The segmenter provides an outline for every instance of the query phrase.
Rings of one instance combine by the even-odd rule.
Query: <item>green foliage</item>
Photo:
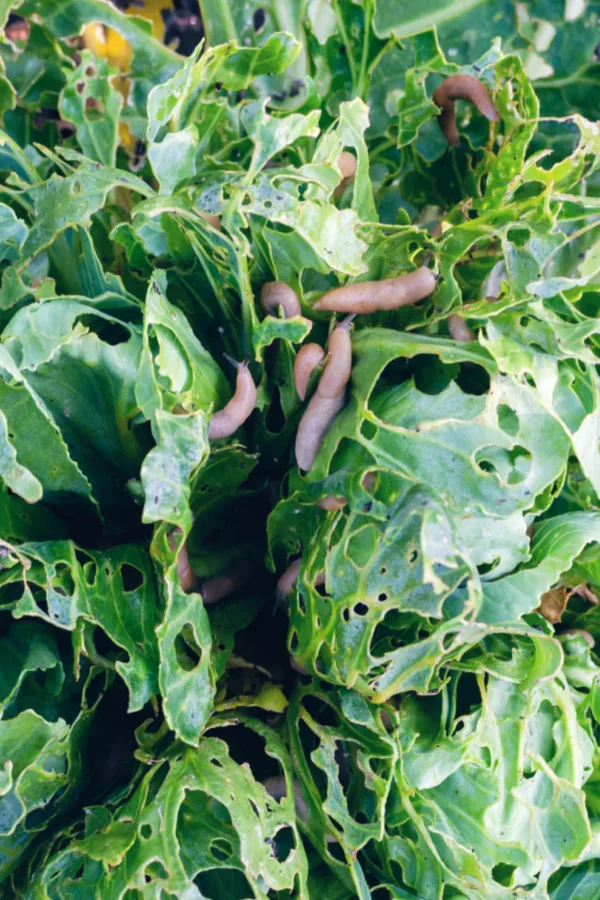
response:
[[[597,3],[496,0],[200,2],[206,40],[187,60],[155,38],[147,19],[100,0],[22,0],[29,36],[0,46],[0,897],[28,900],[182,898],[349,900],[353,898],[592,900],[600,894],[600,604],[600,313]],[[335,317],[315,310],[316,300],[335,287],[402,276],[425,264],[437,275],[434,292],[416,304],[356,317],[351,326],[352,373],[343,404],[307,474],[295,466],[294,443],[304,406],[294,387],[295,354],[309,341],[325,348]],[[461,147],[447,147],[432,95],[445,77],[461,73],[483,81],[500,116],[491,124],[466,102],[456,104]],[[235,397],[238,370],[224,358],[246,364],[257,389],[256,407],[231,436],[211,441],[211,418]],[[116,66],[79,46],[84,27],[93,21],[120,33],[132,50]],[[260,305],[261,288],[275,279],[294,287],[301,311],[289,319]],[[299,576],[273,613],[278,578],[298,559]],[[341,184],[340,153],[356,157],[356,173]],[[472,340],[453,339],[456,314],[470,325]]]

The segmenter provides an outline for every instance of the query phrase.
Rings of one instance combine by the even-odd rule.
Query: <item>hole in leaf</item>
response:
[[[477,569],[480,575],[485,575],[489,573],[495,569],[498,565],[500,561],[500,557],[496,557],[492,562],[479,565]]]
[[[98,568],[95,561],[91,560],[83,566],[83,571],[84,579],[87,585],[91,586],[95,583],[98,571]]]
[[[123,563],[120,567],[121,576],[125,592],[130,592],[135,591],[143,585],[144,581],[144,575],[139,569],[127,563]]]
[[[61,563],[56,564],[56,574],[53,580],[53,586],[56,591],[64,596],[73,596],[75,592],[75,584],[72,576],[70,567],[67,564]]]
[[[255,896],[255,892],[242,872],[233,868],[222,867],[208,870],[199,873],[194,880],[194,884],[201,890],[201,896],[207,900],[225,900],[225,898],[247,898]]]
[[[372,900],[392,900],[393,895],[387,887],[381,886],[376,888],[371,894]]]
[[[402,613],[395,609],[389,609],[381,620],[376,626],[371,637],[369,651],[374,657],[381,657],[402,645],[401,633],[398,632],[404,625]]]
[[[374,525],[366,525],[353,534],[347,545],[347,555],[349,560],[358,568],[364,568],[377,550],[380,539],[380,534],[378,528]]]
[[[274,839],[277,862],[283,863],[289,856],[295,846],[295,839],[293,829],[289,826],[285,826],[276,832]]]
[[[375,438],[378,429],[374,423],[370,421],[365,419],[361,424],[360,430],[362,435],[368,440],[371,441]]]
[[[461,363],[460,370],[455,382],[465,394],[480,396],[488,393],[490,386],[490,377],[488,372],[482,367],[472,363],[467,364]]]
[[[218,861],[222,862],[230,858],[233,854],[233,849],[229,841],[224,838],[217,838],[211,842],[210,847],[211,855]]]
[[[511,436],[515,436],[519,430],[519,420],[517,415],[510,407],[505,404],[500,404],[497,409],[498,421],[499,426],[503,431]]]
[[[168,873],[164,866],[160,861],[154,860],[146,866],[144,872],[146,883],[159,879],[164,880],[168,879]]]
[[[90,558],[88,554],[84,551],[80,550],[79,548],[75,548],[74,551],[76,560],[82,569],[84,565],[89,562]]]
[[[337,842],[332,842],[327,844],[327,854],[332,858],[339,862],[346,862],[345,852],[341,845]]]
[[[437,395],[443,392],[454,377],[458,374],[459,370],[456,364],[445,364],[436,356],[425,354],[418,354],[409,363],[412,367],[415,387],[420,392],[427,395]],[[432,305],[431,308],[432,315],[434,310]]]
[[[518,484],[525,480],[528,475],[531,468],[532,460],[531,453],[524,447],[517,445],[509,451],[508,458],[513,468],[507,479],[509,484]]]
[[[368,614],[369,610],[368,605],[362,602],[358,602],[360,603],[355,604],[353,609],[356,615],[360,616],[364,616]]]
[[[198,645],[194,636],[192,624],[188,622],[181,630],[175,639],[174,644],[175,653],[177,661],[180,667],[186,671],[191,671],[197,667],[200,662],[202,655],[202,650]]]
[[[140,829],[140,834],[143,839],[150,839],[153,833],[152,828],[148,823],[143,823]]]
[[[73,324],[80,324],[90,332],[97,335],[103,342],[112,346],[127,342],[130,338],[130,333],[127,328],[119,323],[107,321],[93,314],[83,314],[76,317]]]
[[[516,866],[504,863],[499,863],[492,868],[492,878],[498,883],[509,888],[514,873],[516,869]]]
[[[148,790],[148,804],[155,798],[163,784],[168,774],[169,770],[168,765],[162,765],[154,771],[150,779]]]
[[[85,103],[84,116],[87,121],[94,122],[99,122],[104,120],[105,113],[104,106],[101,100],[91,97],[87,97]]]

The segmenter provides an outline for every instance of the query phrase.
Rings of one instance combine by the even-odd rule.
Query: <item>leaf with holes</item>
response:
[[[218,85],[232,91],[246,89],[260,74],[283,72],[300,53],[301,46],[290,34],[282,33],[272,34],[262,47],[239,46],[234,39],[209,49],[199,59],[196,51],[184,66],[167,81],[154,87],[148,98],[148,140],[154,141],[161,128],[173,119],[177,125],[183,128],[192,123],[198,105],[206,94]]]
[[[106,553],[79,550],[70,541],[48,541],[40,544],[20,544],[18,552],[21,565],[12,566],[4,576],[4,592],[10,584],[20,589],[8,603],[15,617],[34,616],[60,628],[74,631],[84,620],[101,629],[120,650],[114,665],[129,688],[131,710],[139,709],[157,693],[158,657],[155,628],[159,618],[155,581],[148,554],[140,548],[132,545],[122,545]],[[83,652],[95,659],[98,655],[92,638]]]
[[[46,502],[52,505],[64,505],[65,509],[80,509],[89,503],[88,510],[94,510],[97,505],[92,495],[91,485],[73,458],[61,432],[42,399],[24,378],[5,349],[0,346],[0,405],[2,409],[2,421],[6,423],[5,439],[9,442],[3,460],[3,472],[7,472],[12,490],[22,483],[29,502],[39,499],[39,484]],[[31,441],[30,434],[40,434],[40,441]]]
[[[434,494],[421,488],[413,488],[398,500],[389,502],[385,525],[369,518],[368,514],[350,512],[344,520],[342,531],[326,518],[307,546],[302,546],[303,566],[290,608],[290,649],[302,665],[328,681],[365,690],[368,683],[394,665],[397,648],[412,640],[419,630],[429,631],[436,622],[443,622],[445,602],[466,579],[470,583],[469,598],[462,611],[463,616],[472,616],[477,609],[479,594],[477,575],[467,557],[461,554],[453,525]],[[423,687],[426,670],[415,658],[410,669],[413,688]],[[324,590],[317,587],[324,574]],[[326,556],[323,551],[324,545],[330,547]]]
[[[118,141],[118,124],[123,101],[123,97],[113,85],[111,79],[116,73],[116,69],[111,68],[105,60],[95,58],[90,51],[83,51],[81,59],[81,64],[73,73],[70,80],[63,89],[59,103],[59,111],[65,120],[73,123],[77,130],[78,141],[85,155],[107,166],[114,166]]]
[[[403,748],[404,765],[391,794],[397,812],[384,847],[401,868],[409,885],[420,892],[437,890],[449,880],[456,888],[491,896],[503,896],[507,886],[517,886],[524,870],[543,885],[562,864],[575,864],[589,840],[590,828],[582,787],[592,772],[593,742],[577,722],[576,704],[564,679],[531,685],[526,691],[499,678],[491,678],[485,687],[481,681],[469,712],[446,723],[440,696],[418,702],[409,697],[403,705],[397,736]],[[545,803],[548,795],[560,800],[562,814],[557,820],[554,805]],[[580,729],[576,741],[565,737],[570,727]],[[431,832],[436,834],[435,849],[427,838]],[[555,745],[551,733],[559,738]]]
[[[219,737],[208,735],[197,749],[186,748],[176,759],[157,763],[149,769],[132,797],[90,833],[48,859],[35,876],[35,891],[54,897],[61,884],[70,883],[79,867],[93,871],[92,860],[111,866],[104,876],[105,887],[117,896],[141,881],[146,885],[157,885],[179,896],[198,896],[200,884],[203,890],[241,900],[247,896],[263,897],[272,892],[293,892],[302,900],[308,900],[306,885],[306,857],[294,815],[290,761],[280,737],[265,725],[242,716],[235,720],[219,719]],[[234,745],[239,736],[257,739],[264,748],[260,756],[264,770],[283,780],[289,795],[274,799],[254,777],[247,761],[240,765],[230,754],[227,739]]]
[[[154,556],[164,568],[163,583],[164,610],[162,620],[157,629],[158,648],[160,656],[159,685],[163,700],[165,717],[169,725],[183,741],[194,746],[198,744],[212,710],[215,694],[215,677],[211,658],[212,638],[208,617],[200,593],[185,594],[181,587],[176,568],[177,555],[182,541],[178,541],[174,549],[163,531],[154,537]]]
[[[569,439],[556,419],[545,410],[536,391],[522,378],[517,381],[500,374],[483,347],[468,347],[418,335],[408,336],[392,330],[366,329],[354,338],[353,347],[356,360],[353,371],[351,400],[327,434],[320,453],[308,477],[314,482],[333,472],[332,461],[339,445],[349,441],[366,450],[374,463],[431,487],[458,514],[474,514],[479,510],[495,518],[530,509],[538,496],[560,478],[566,468]],[[385,369],[401,356],[421,360],[419,378],[424,390],[418,388],[414,378],[386,388]],[[478,365],[487,393],[464,393],[454,379],[463,364]],[[438,380],[437,387],[428,388],[425,378]]]
[[[298,900],[595,897],[600,807],[600,680],[595,642],[600,640],[600,270],[597,0],[420,0],[257,0],[190,3],[16,0],[0,46],[0,223],[0,648],[0,895],[21,900],[157,897]],[[453,107],[461,145],[448,147],[434,95],[452,74],[473,78],[488,91],[499,117],[492,123],[462,96]],[[242,379],[226,359],[247,365],[256,389],[255,409],[229,439],[209,439],[211,417],[242,398]],[[283,280],[299,296],[299,316],[269,315],[260,304],[264,285]],[[317,359],[302,400],[296,386],[298,352],[310,343]],[[338,357],[331,330],[348,313],[352,361]],[[295,441],[308,433],[318,446],[308,472],[295,465]],[[424,266],[431,274],[428,297],[395,291]],[[333,422],[309,418],[328,389],[341,400]],[[319,312],[316,301],[340,287],[350,309]],[[353,317],[354,291],[389,302]]]
[[[66,696],[64,705],[58,703],[49,708],[49,718],[45,718],[32,708],[18,710],[18,705],[0,723],[0,751],[4,764],[0,785],[0,876],[4,882],[16,868],[31,855],[36,839],[62,815],[77,806],[75,796],[82,773],[81,754],[90,736],[98,710],[110,685],[110,677],[98,669],[89,669],[78,688],[74,688],[73,680],[69,678],[69,688],[79,710],[73,717],[73,707]],[[40,706],[43,692],[39,685],[28,696],[21,685],[24,698],[35,706]],[[71,721],[67,721],[60,713],[67,713]],[[36,634],[33,628],[28,634]]]

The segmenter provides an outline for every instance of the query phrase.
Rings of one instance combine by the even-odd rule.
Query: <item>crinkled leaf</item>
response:
[[[25,475],[29,497],[33,500],[38,493],[33,477],[41,484],[45,501],[53,504],[80,505],[82,500],[94,503],[90,484],[74,459],[60,431],[42,399],[23,377],[4,348],[0,347],[0,404],[7,429],[6,435],[17,455],[16,465],[25,469],[31,475]],[[29,436],[34,433],[39,435],[39,441],[32,441]],[[10,454],[3,464],[10,464]]]
[[[152,419],[159,408],[172,412],[175,405],[190,413],[200,410],[206,411],[212,402],[216,408],[225,405],[228,389],[223,373],[192,331],[183,313],[172,306],[166,298],[167,281],[163,273],[156,271],[149,287],[145,309],[144,342],[136,391],[137,400],[146,417]]]

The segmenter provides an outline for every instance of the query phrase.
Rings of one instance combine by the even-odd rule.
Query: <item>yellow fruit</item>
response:
[[[106,57],[106,35],[104,26],[96,22],[85,25],[83,32],[83,38],[85,46],[93,52],[98,57]]]
[[[106,28],[106,57],[109,64],[125,71],[129,69],[133,55],[133,50],[127,40],[117,31],[111,28]]]

